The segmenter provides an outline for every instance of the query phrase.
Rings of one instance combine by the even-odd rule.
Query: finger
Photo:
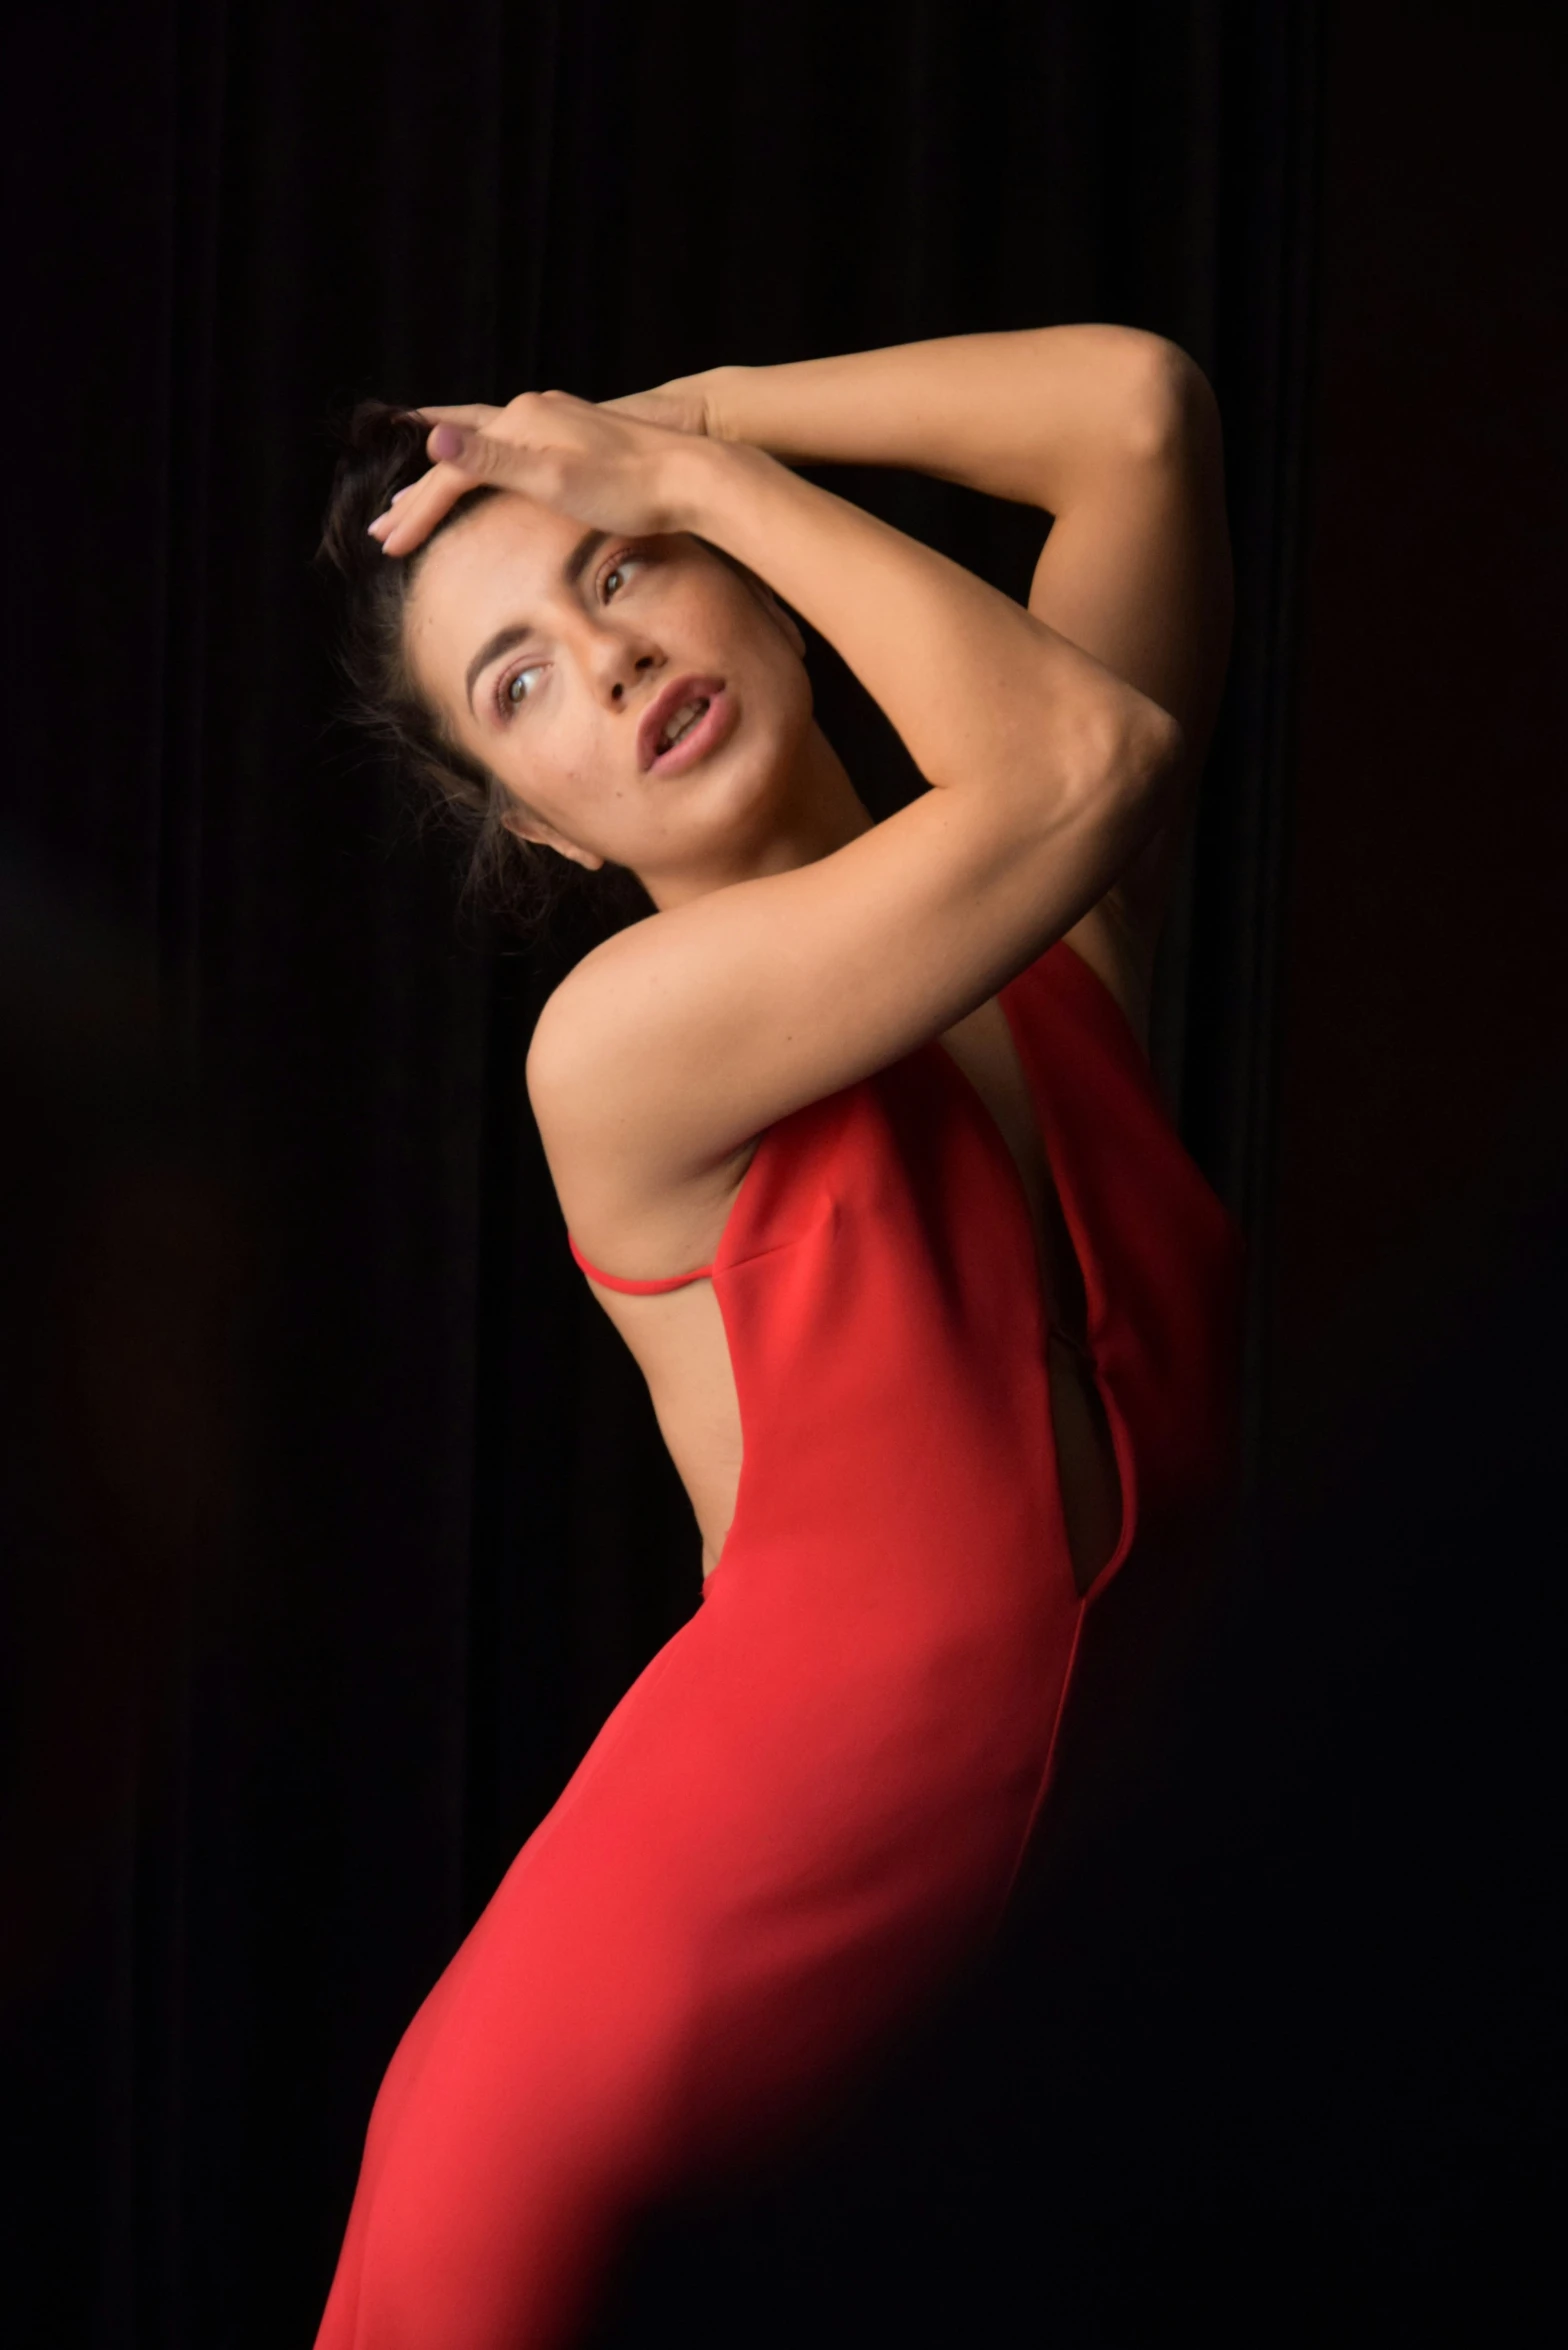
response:
[[[429,478],[428,472],[415,481],[404,485],[393,492],[386,508],[367,525],[369,534],[382,540],[392,525],[397,507],[422,487]]]
[[[457,501],[476,485],[476,479],[496,469],[489,462],[492,447],[470,425],[446,423],[434,426],[427,438],[427,451],[435,461],[427,472],[368,527],[386,554],[405,555],[425,539]]]
[[[484,430],[459,422],[435,424],[427,438],[427,450],[434,461],[431,472],[415,485],[409,497],[370,526],[386,554],[405,556],[421,543],[456,502],[471,489],[483,485],[515,491],[547,505],[559,504],[563,486],[560,465],[553,453],[530,447],[511,437],[522,401],[497,414],[500,430]]]
[[[480,403],[456,404],[430,404],[426,403],[409,412],[434,424],[442,421],[482,426],[502,412],[495,405]]]
[[[440,466],[461,472],[469,488],[482,483],[549,499],[547,484],[554,470],[550,451],[514,437],[517,427],[509,417],[496,430],[482,430],[459,423],[437,423],[427,438],[427,451]]]
[[[472,475],[453,465],[437,463],[369,526],[371,536],[378,539],[385,554],[403,556],[423,542],[456,503],[476,485]]]
[[[482,425],[502,412],[494,405],[482,403],[426,405],[409,411],[411,415],[433,423],[442,420],[452,420],[473,425]],[[387,514],[377,518],[369,527],[372,535],[383,538],[389,526],[390,509],[406,498],[419,484],[410,482],[392,493]]]
[[[433,423],[439,420],[452,420],[473,425],[482,425],[501,413],[494,405],[482,403],[466,403],[423,407],[411,410],[410,414]],[[379,516],[368,526],[370,533],[384,544],[391,527],[391,511],[431,478],[427,475],[393,492],[386,512]],[[426,516],[419,507],[411,511],[421,516],[420,535],[426,535],[445,507],[437,507]]]

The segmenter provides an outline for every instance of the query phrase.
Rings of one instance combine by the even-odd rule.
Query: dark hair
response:
[[[423,554],[444,529],[498,492],[482,485],[459,499],[419,550],[405,559],[389,562],[367,529],[400,489],[418,480],[428,468],[426,420],[405,408],[370,400],[356,406],[341,433],[341,449],[324,520],[320,557],[336,571],[343,585],[344,627],[339,655],[352,692],[351,714],[380,746],[431,789],[430,810],[454,819],[470,845],[464,898],[525,928],[536,928],[566,895],[588,884],[613,928],[652,909],[636,877],[618,866],[589,874],[571,861],[518,839],[505,820],[519,803],[496,776],[458,744],[415,682],[406,649],[404,623],[407,600]]]

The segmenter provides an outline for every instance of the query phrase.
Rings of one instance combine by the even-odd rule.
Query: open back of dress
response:
[[[1002,991],[1084,1284],[1088,1349],[1114,1438],[1124,1507],[1117,1546],[1085,1599],[1075,1589],[1058,1487],[1035,1243],[1016,1168],[983,1104],[934,1044],[769,1129],[747,1170],[711,1268],[734,1364],[745,1446],[735,1519],[699,1606],[623,1697],[416,2017],[384,2080],[319,2350],[548,2350],[578,2337],[613,2248],[641,2207],[763,2152],[828,2103],[995,1933],[1023,1864],[1074,1801],[1074,1756],[1137,1741],[1148,1658],[1200,1588],[1235,1471],[1244,1251],[1238,1227],[1181,1145],[1125,1016],[1095,973],[1062,940]]]

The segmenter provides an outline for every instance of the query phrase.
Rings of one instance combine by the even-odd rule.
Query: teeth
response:
[[[674,746],[706,710],[709,705],[705,699],[682,706],[665,729],[658,746],[661,753]]]

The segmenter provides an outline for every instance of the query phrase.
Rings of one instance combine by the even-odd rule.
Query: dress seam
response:
[[[1053,1769],[1070,1689],[1073,1681],[1086,1613],[1085,1601],[1079,1600],[1070,1647],[1059,1689],[1043,1760],[1025,1824],[998,1908],[998,1920],[1007,1913],[1031,1845]]]

